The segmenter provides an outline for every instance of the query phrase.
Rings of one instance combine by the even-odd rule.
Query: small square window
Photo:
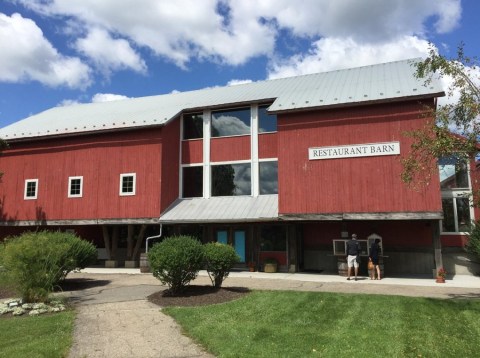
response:
[[[27,179],[26,181],[25,179],[25,184],[24,199],[26,200],[37,199],[38,191],[38,179]]]
[[[79,176],[77,177],[69,177],[68,197],[71,198],[78,197],[82,197],[83,193],[83,177]]]
[[[120,177],[120,195],[122,196],[135,195],[136,178],[136,174],[134,173],[129,173],[127,174],[121,174]]]

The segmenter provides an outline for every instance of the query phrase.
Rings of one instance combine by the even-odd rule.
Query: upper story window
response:
[[[259,162],[259,189],[261,195],[270,194],[278,194],[278,161],[266,161],[264,162]]]
[[[128,173],[124,174],[120,174],[120,195],[123,196],[135,195],[136,187],[136,173]]]
[[[195,114],[183,114],[183,140],[192,139],[196,139],[203,138],[203,113],[199,113]]]
[[[78,197],[82,197],[83,193],[83,177],[81,176],[77,176],[75,177],[69,177],[68,196],[70,198]]]
[[[25,179],[24,199],[26,200],[37,199],[38,193],[38,179],[27,179],[26,181]]]
[[[440,184],[442,190],[455,189],[469,189],[468,166],[466,160],[455,157],[449,157],[447,158],[441,158],[439,161],[439,166]]]
[[[212,192],[212,196],[228,196],[247,195],[251,195],[251,163],[241,163],[238,164],[212,165],[211,175],[212,187],[211,185]]]
[[[211,137],[218,137],[240,135],[249,135],[251,126],[251,110],[249,106],[248,108],[244,108],[228,110],[214,111],[212,112],[211,121]]]
[[[276,132],[277,130],[277,117],[276,115],[272,115],[267,113],[267,109],[270,105],[263,105],[258,107],[258,132],[260,133],[271,132]]]
[[[203,166],[193,166],[191,167],[183,167],[182,170],[183,187],[182,193],[184,198],[195,197],[203,197]]]

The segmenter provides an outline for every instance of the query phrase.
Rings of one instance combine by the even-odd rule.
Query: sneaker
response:
[[[347,280],[350,280],[350,277],[348,277]]]

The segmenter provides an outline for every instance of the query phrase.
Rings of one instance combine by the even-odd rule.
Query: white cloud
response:
[[[416,37],[408,36],[396,41],[379,45],[367,44],[362,44],[357,42],[352,39],[340,39],[332,38],[322,39],[314,43],[309,53],[305,55],[301,54],[286,60],[278,60],[273,62],[269,72],[269,79],[278,78],[348,68],[406,59],[417,57],[424,57],[428,54],[429,43]]]
[[[248,79],[241,80],[239,79],[231,79],[227,84],[227,86],[241,85],[242,84],[252,83],[252,80]]]
[[[92,97],[92,101],[93,103],[102,102],[114,101],[127,99],[131,97],[129,97],[122,95],[107,93],[97,93]]]
[[[87,36],[76,41],[75,48],[80,52],[91,59],[104,73],[108,74],[114,70],[131,69],[137,72],[145,73],[147,67],[145,63],[125,39],[113,39],[108,32],[102,29],[95,28],[90,30]]]
[[[262,0],[256,1],[234,0],[179,0],[173,1],[145,0],[141,1],[133,0],[16,0],[27,7],[46,16],[66,19],[66,36],[71,36],[76,49],[93,60],[102,71],[129,69],[142,73],[146,71],[145,60],[140,57],[140,51],[146,50],[183,68],[193,59],[237,66],[245,63],[254,57],[263,56],[271,59],[272,76],[282,73],[329,69],[338,61],[342,65],[352,63],[356,65],[398,59],[401,53],[417,55],[423,52],[424,40],[432,33],[445,33],[458,26],[461,15],[461,0],[444,0],[434,3],[430,0],[344,0],[340,1],[322,0]],[[313,42],[309,53],[297,53],[291,59],[285,60],[277,43],[278,37],[286,33],[292,43],[299,39]],[[351,57],[341,58],[342,53]],[[355,60],[360,55],[360,64]]]
[[[57,107],[65,107],[77,105],[82,103],[81,102],[77,100],[65,99],[59,103],[58,102]]]
[[[23,17],[17,13],[10,16],[0,13],[0,81],[11,82],[37,81],[49,86],[57,86],[61,85],[73,88],[86,88],[90,83],[90,68],[81,62],[79,58],[62,56],[43,35],[42,30],[31,20]]]

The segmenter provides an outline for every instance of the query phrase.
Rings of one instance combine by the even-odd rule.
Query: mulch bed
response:
[[[10,290],[9,289],[4,287],[0,287],[0,299],[5,299],[10,298],[18,296],[17,295],[14,291]]]
[[[227,302],[243,297],[251,292],[248,288],[238,287],[221,288],[217,289],[212,286],[200,285],[190,285],[186,287],[185,291],[177,295],[172,295],[168,290],[157,292],[147,297],[149,301],[162,307],[175,306],[196,306],[209,305]]]

